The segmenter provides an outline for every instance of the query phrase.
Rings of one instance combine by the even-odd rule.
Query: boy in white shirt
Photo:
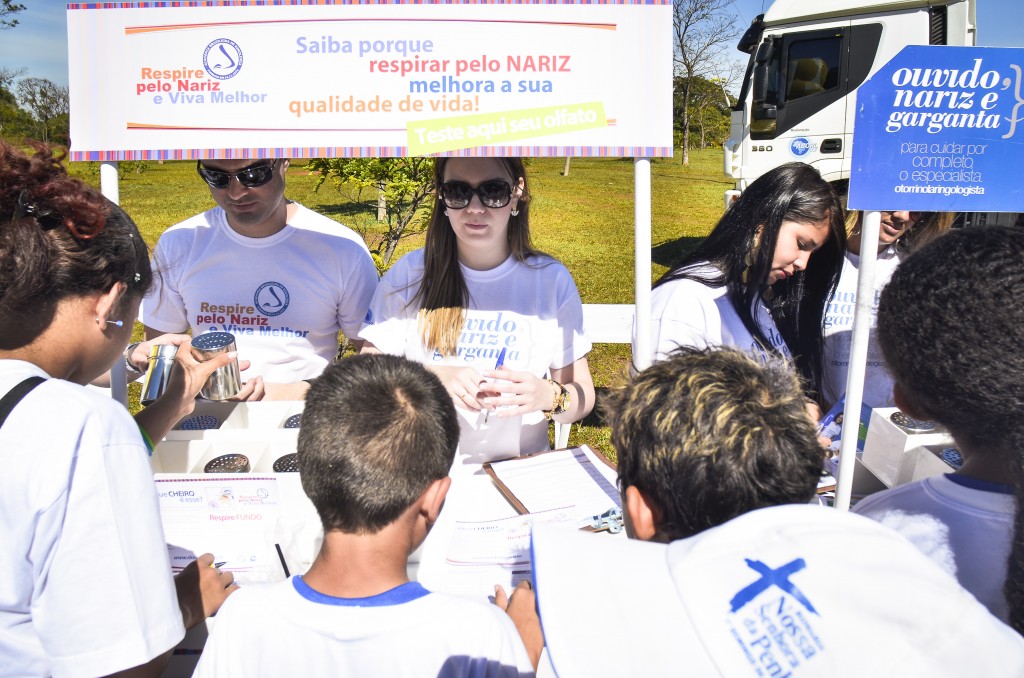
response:
[[[954,576],[997,616],[1024,633],[1024,483],[1021,448],[1024,431],[1024,272],[1024,234],[1016,226],[953,230],[908,256],[882,292],[878,314],[878,341],[894,380],[893,398],[905,414],[939,423],[951,433],[964,462],[955,472],[934,476],[871,495],[856,505],[855,511],[898,530]]]
[[[909,676],[1024,675],[1024,639],[990,614],[975,598],[897,533],[860,516],[806,503],[814,494],[822,457],[795,375],[780,363],[761,365],[733,348],[706,352],[684,349],[640,372],[624,390],[609,397],[612,442],[618,454],[618,472],[628,540],[538,526],[532,536],[533,577],[540,620],[553,670],[560,678],[614,676]],[[540,638],[530,631],[523,609],[534,598],[526,587],[517,589],[507,607],[533,644]],[[601,642],[602,634],[613,634],[615,642]]]
[[[298,443],[299,463],[303,488],[320,514],[325,533],[320,552],[308,573],[277,584],[246,587],[231,597],[236,602],[221,609],[195,675],[224,677],[297,675],[510,676],[533,675],[533,667],[510,619],[498,608],[479,602],[430,592],[408,579],[406,565],[409,554],[421,544],[440,511],[451,480],[447,476],[461,432],[453,403],[438,379],[421,365],[396,356],[376,354],[355,356],[329,366],[313,384],[306,401]]]

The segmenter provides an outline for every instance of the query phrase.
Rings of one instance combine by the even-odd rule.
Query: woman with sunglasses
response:
[[[99,676],[141,666],[140,675],[155,675],[185,631],[217,610],[231,589],[232,574],[214,569],[212,555],[204,554],[173,580],[147,450],[140,427],[121,404],[83,387],[122,357],[140,301],[153,279],[146,246],[130,217],[82,182],[69,178],[48,147],[39,146],[31,159],[0,140],[0,469],[0,649],[5,675]],[[198,364],[187,351],[179,351],[181,370],[175,370],[164,396],[147,411],[149,433],[160,438],[173,422],[192,411],[194,399],[207,376],[228,357]]]
[[[872,408],[895,406],[892,393],[893,381],[876,340],[875,319],[880,292],[890,279],[895,270],[908,254],[926,244],[949,229],[955,215],[951,213],[929,213],[887,210],[882,211],[874,283],[875,292],[872,305],[872,317],[864,382],[863,402]],[[848,211],[845,215],[847,250],[837,288],[827,307],[825,319],[823,403],[827,406],[836,402],[845,394],[851,346],[853,321],[857,295],[859,260],[862,242],[861,225],[863,213],[859,211]]]
[[[656,283],[652,297],[652,326],[656,360],[664,358],[678,346],[734,346],[761,358],[774,354],[792,358],[816,396],[821,380],[822,319],[826,303],[838,279],[845,242],[841,207],[834,191],[809,164],[791,163],[775,168],[753,182],[727,211],[709,235]]]
[[[573,279],[564,265],[532,247],[529,230],[529,194],[524,164],[520,158],[438,158],[433,176],[439,193],[428,224],[425,247],[403,257],[384,275],[371,304],[370,315],[359,336],[367,341],[363,350],[398,354],[423,363],[438,374],[459,410],[462,428],[456,466],[548,449],[548,421],[573,422],[585,417],[594,405],[594,389],[586,356],[592,346],[582,335],[582,305]]]

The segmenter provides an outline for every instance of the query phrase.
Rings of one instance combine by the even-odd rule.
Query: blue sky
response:
[[[64,0],[20,0],[28,8],[17,15],[20,24],[14,29],[0,31],[0,66],[10,69],[27,68],[27,76],[45,78],[67,86],[66,4]],[[1024,0],[978,0],[977,14],[979,46],[1024,47]],[[741,18],[741,29],[746,27],[753,18],[771,4],[771,0],[732,0],[737,13]]]

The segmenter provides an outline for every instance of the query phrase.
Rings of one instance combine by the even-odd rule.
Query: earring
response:
[[[759,248],[761,236],[761,232],[757,231],[752,240],[752,244],[745,257],[744,262],[744,268],[741,274],[741,281],[743,285],[747,285],[749,282],[749,273],[750,269],[754,263],[755,253]]]
[[[107,320],[106,323],[114,325],[119,328],[123,326],[124,324],[123,320],[119,320],[113,321]],[[100,324],[100,318],[96,318],[96,322]]]
[[[448,217],[449,215],[449,213],[447,209],[446,208],[443,212],[444,216]]]
[[[515,208],[510,211],[511,216],[518,216],[519,214],[519,210],[516,208]]]

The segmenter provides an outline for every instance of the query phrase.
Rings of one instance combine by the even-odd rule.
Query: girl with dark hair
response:
[[[774,353],[792,358],[813,390],[818,392],[821,376],[822,319],[824,308],[837,282],[845,245],[841,208],[835,193],[814,168],[802,163],[789,163],[773,169],[753,182],[727,210],[709,236],[656,283],[652,299],[653,335],[656,361],[662,359],[679,346],[733,346],[764,358]]]
[[[5,545],[0,560],[0,656],[18,675],[104,675],[145,665],[153,676],[185,631],[217,609],[231,589],[231,575],[212,568],[212,556],[206,554],[173,580],[159,516],[157,497],[141,429],[121,405],[83,387],[122,358],[140,302],[152,279],[147,249],[134,223],[125,213],[82,182],[69,178],[48,147],[38,146],[30,158],[0,140],[0,398],[0,540]],[[197,363],[185,349],[166,395],[138,420],[155,437],[161,437],[177,419],[191,411],[196,394],[215,365]]]
[[[846,213],[847,250],[835,293],[827,306],[825,314],[824,375],[822,397],[826,407],[838,401],[845,392],[849,362],[861,250],[862,212],[854,210]],[[955,215],[947,212],[924,213],[920,212],[887,210],[881,212],[881,219],[877,258],[875,266],[873,316],[877,313],[878,296],[896,269],[908,254],[949,230]],[[863,402],[873,408],[894,406],[892,394],[893,382],[877,344],[873,318],[869,343],[864,385]],[[840,198],[845,206],[845,195]]]
[[[439,376],[459,410],[462,432],[455,466],[548,449],[548,419],[566,423],[582,419],[594,406],[594,389],[586,357],[591,347],[582,334],[582,303],[571,275],[563,265],[532,247],[529,230],[530,198],[524,164],[520,158],[455,158],[437,158],[434,173],[438,196],[428,224],[425,247],[403,257],[384,276],[370,305],[370,316],[359,335],[368,342],[363,350],[397,354],[424,363]]]

